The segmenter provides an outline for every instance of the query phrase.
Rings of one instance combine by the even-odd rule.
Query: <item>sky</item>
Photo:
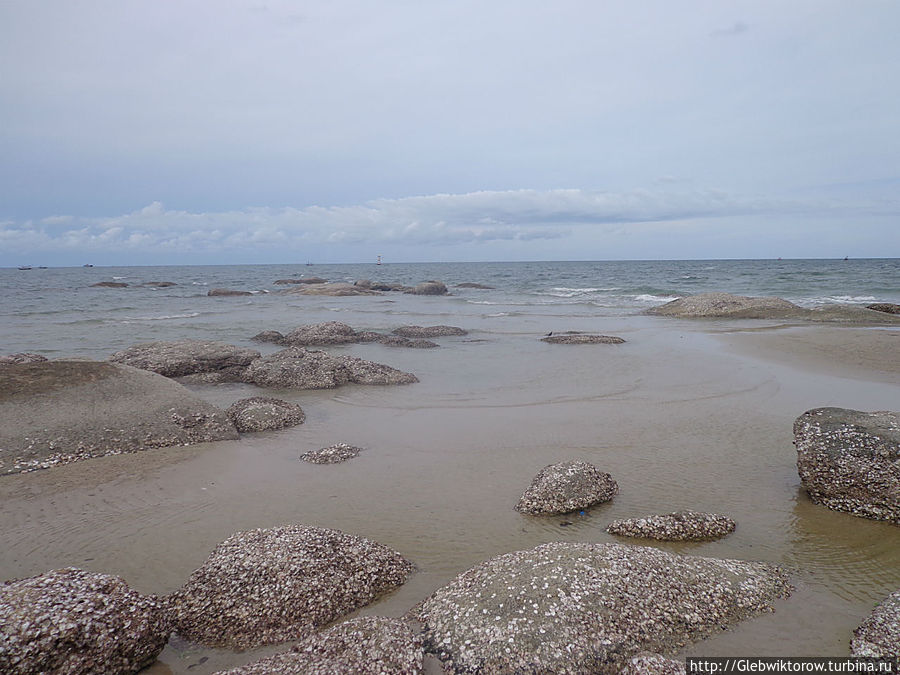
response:
[[[900,3],[896,0],[553,0],[0,0],[0,265],[321,263],[428,261],[900,257]]]

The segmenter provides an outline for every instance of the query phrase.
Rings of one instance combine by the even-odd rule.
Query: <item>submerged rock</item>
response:
[[[406,325],[393,330],[392,334],[408,338],[430,338],[448,336],[464,336],[469,332],[459,327],[443,325],[428,326]]]
[[[716,539],[726,536],[735,530],[737,524],[728,517],[715,514],[690,511],[681,511],[663,515],[651,515],[646,517],[612,521],[606,529],[610,534],[667,541],[698,541]]]
[[[128,284],[123,282],[117,282],[103,281],[91,285],[91,287],[110,288],[123,288],[128,287]]]
[[[232,421],[239,432],[254,432],[280,429],[295,426],[303,423],[305,419],[305,414],[300,406],[280,399],[265,397],[252,397],[237,401],[226,410],[227,415]]]
[[[410,339],[405,337],[392,335],[379,335],[376,341],[384,345],[392,347],[417,348],[436,348],[440,346],[436,343],[422,339]]]
[[[207,295],[212,297],[219,296],[249,296],[253,295],[251,292],[247,291],[222,288],[213,288],[208,291]]]
[[[900,413],[884,411],[870,413],[840,408],[818,408],[806,412],[794,422],[794,443],[798,452],[797,465],[800,478],[812,501],[836,510],[871,519],[887,521],[900,526]]]
[[[350,383],[367,384],[405,384],[419,382],[415,376],[384,365],[348,356],[332,356],[321,351],[307,350],[301,347],[291,347],[253,361],[244,374],[245,381],[265,387],[308,389],[330,389]]]
[[[430,280],[419,284],[412,288],[404,290],[405,293],[419,295],[446,295],[448,290],[445,284],[439,281]]]
[[[171,377],[177,377],[198,373],[223,372],[238,381],[242,372],[255,359],[260,358],[260,352],[216,341],[192,340],[180,340],[178,341],[160,341],[136,344],[111,356],[109,360],[115,363],[121,363]]]
[[[618,492],[618,485],[611,475],[601,471],[589,463],[578,461],[565,461],[545,467],[532,481],[521,497],[515,508],[519,512],[535,515],[544,515],[565,513],[584,509],[596,504],[608,501]]]
[[[322,278],[313,276],[313,277],[292,278],[276,280],[274,284],[282,285],[303,284],[322,284],[327,283],[327,280]]]
[[[151,372],[105,362],[63,360],[9,365],[0,368],[0,474],[23,472],[105,455],[134,452],[152,448],[238,438],[238,433],[224,412],[201,399],[176,382]]]
[[[398,553],[373,541],[335,530],[295,525],[286,527],[253,530],[236,533],[217,546],[206,561],[170,599],[177,632],[187,639],[209,646],[243,649],[303,638],[315,630],[371,602],[384,593],[404,583],[414,567]]]
[[[41,575],[0,585],[0,672],[11,675],[34,675],[44,673],[130,675],[151,664],[166,645],[171,628],[169,616],[163,603],[153,596],[142,595],[133,590],[119,577],[67,568],[52,571]]]
[[[300,459],[307,462],[318,464],[331,464],[344,462],[357,456],[364,449],[343,443],[339,443],[323,448],[307,452],[301,455]]]
[[[0,366],[4,365],[13,364],[45,362],[49,360],[41,355],[33,353],[17,353],[8,355],[0,356]]]
[[[542,341],[553,344],[621,344],[626,341],[622,338],[613,336],[597,335],[575,334],[562,334],[560,335],[552,335],[541,338]]]
[[[851,656],[868,657],[896,658],[900,653],[900,589],[882,601],[859,627],[854,630],[854,637],[851,642]]]
[[[495,288],[493,286],[485,285],[479,283],[469,282],[462,282],[464,283],[455,284],[457,288],[485,289],[486,290]]]
[[[644,651],[672,653],[689,643],[708,636],[758,612],[770,610],[772,600],[789,595],[791,588],[782,570],[769,564],[676,555],[648,547],[628,547],[615,544],[549,543],[533,549],[500,555],[464,572],[412,610],[424,624],[425,651],[436,654],[448,671],[458,673],[617,673],[633,657]]]
[[[421,638],[403,619],[369,616],[349,620],[313,635],[298,643],[289,651],[238,668],[223,672],[217,675],[368,675],[417,675],[423,672],[424,652]]]
[[[720,293],[704,293],[674,300],[663,305],[647,310],[647,314],[684,317],[710,317],[755,318],[780,318],[796,315],[807,311],[788,301],[777,297],[751,297]]]
[[[165,288],[174,286],[178,285],[174,282],[168,281],[152,281],[146,282],[141,285],[146,286]]]

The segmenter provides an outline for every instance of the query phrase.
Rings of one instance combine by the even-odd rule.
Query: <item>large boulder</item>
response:
[[[547,466],[542,469],[522,495],[515,508],[519,512],[535,515],[544,515],[566,513],[587,508],[593,505],[611,500],[618,491],[618,484],[609,474],[588,463],[580,461],[567,461]]]
[[[887,521],[900,526],[900,413],[884,411],[871,413],[839,408],[818,408],[806,412],[796,419],[793,427],[798,469],[801,481],[813,502],[824,505],[832,509],[871,519]]]
[[[301,406],[279,399],[267,397],[253,397],[239,400],[232,404],[225,412],[234,424],[238,431],[243,433],[275,430],[298,425],[304,423],[305,415]]]
[[[218,373],[227,379],[240,380],[241,373],[255,359],[260,358],[260,352],[217,341],[195,340],[179,340],[177,341],[160,341],[136,344],[111,356],[109,360],[115,363],[121,363],[171,377],[177,377],[200,373]]]
[[[48,361],[3,366],[0,370],[0,474],[22,472],[104,455],[134,452],[151,448],[238,438],[238,433],[223,411],[197,397],[180,384],[157,374],[123,365],[89,361]]]
[[[900,589],[882,601],[858,628],[854,632],[854,636],[851,642],[851,652],[853,656],[866,657],[896,658],[900,653]]]
[[[421,637],[413,631],[408,623],[401,619],[370,616],[352,619],[315,634],[295,644],[291,650],[217,675],[384,675],[388,674],[407,675],[418,675],[423,672],[424,652]]]
[[[307,389],[330,389],[350,383],[367,384],[407,384],[419,381],[414,375],[397,370],[388,366],[348,356],[332,356],[322,351],[308,350],[301,347],[291,347],[254,360],[244,374],[245,381],[264,387]]]
[[[720,293],[705,293],[678,299],[648,310],[647,313],[662,316],[719,318],[723,317],[738,318],[781,318],[798,315],[807,311],[788,301],[777,297],[751,297]]]
[[[551,543],[529,550],[499,555],[461,574],[412,610],[423,623],[426,651],[436,654],[448,671],[458,673],[616,673],[634,656],[646,650],[670,655],[684,646],[761,611],[770,610],[773,599],[788,595],[791,589],[783,572],[770,564],[677,555],[648,547],[628,547],[615,544]]]
[[[469,334],[466,330],[455,326],[439,325],[430,326],[406,325],[397,328],[392,331],[392,334],[403,337],[410,338],[430,338],[446,336],[463,336]]]
[[[166,606],[155,597],[142,595],[133,590],[119,577],[68,568],[51,571],[39,576],[3,584],[0,589],[0,672],[9,675],[32,675],[51,673],[74,675],[103,673],[113,675],[136,673],[153,662],[166,644],[171,628]]]
[[[404,292],[408,294],[423,295],[446,295],[448,290],[445,284],[439,281],[430,280],[430,281],[423,282],[410,289],[406,289]]]
[[[217,546],[207,560],[170,599],[176,630],[185,638],[208,646],[243,649],[303,638],[319,628],[371,602],[384,593],[404,583],[414,566],[395,551],[370,540],[335,530],[295,525],[286,527],[259,529],[236,533]]]
[[[721,515],[690,511],[682,511],[661,515],[652,515],[644,517],[612,521],[605,530],[611,534],[665,541],[699,541],[716,539],[726,536],[735,530],[736,524],[732,519]]]

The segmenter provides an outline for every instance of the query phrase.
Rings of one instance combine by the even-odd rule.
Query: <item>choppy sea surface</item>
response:
[[[107,267],[0,269],[0,352],[31,350],[53,357],[73,355],[103,358],[112,350],[136,341],[185,337],[232,338],[264,323],[272,329],[283,322],[286,310],[294,318],[300,309],[311,320],[341,320],[341,314],[359,314],[364,324],[357,328],[381,328],[391,324],[418,323],[417,315],[451,315],[481,323],[485,329],[508,317],[545,317],[548,325],[562,324],[565,318],[628,316],[685,295],[715,291],[747,295],[779,296],[808,308],[834,303],[900,302],[900,258],[839,260],[738,260],[384,264]],[[352,282],[361,279],[410,285],[435,278],[449,285],[452,295],[438,301],[390,293],[378,298],[318,298],[279,294],[289,286],[273,284],[277,279],[317,275],[330,281]],[[246,297],[207,297],[208,290],[222,287],[254,293]],[[99,288],[91,285],[103,281],[129,284],[123,288]],[[455,287],[464,281],[493,287],[480,289]],[[176,285],[162,288],[145,284],[164,280]]]

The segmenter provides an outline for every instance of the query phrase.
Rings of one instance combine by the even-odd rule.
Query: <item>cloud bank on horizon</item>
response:
[[[900,87],[900,43],[895,38],[900,2],[873,0],[860,7],[837,0],[713,2],[534,0],[403,2],[249,0],[128,3],[10,0],[0,10],[0,264],[163,264],[371,260],[377,253],[391,260],[514,260],[523,259],[900,256]]]

